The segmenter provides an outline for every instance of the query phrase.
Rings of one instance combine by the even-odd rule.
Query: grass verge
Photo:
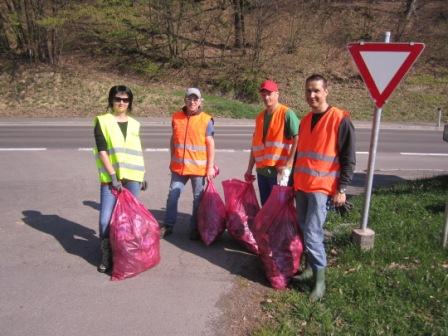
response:
[[[276,335],[448,335],[448,250],[442,250],[441,238],[443,228],[445,203],[448,199],[448,176],[440,176],[434,178],[401,183],[391,187],[379,189],[373,194],[370,215],[370,226],[376,232],[375,246],[372,251],[363,252],[350,243],[350,232],[360,221],[363,198],[358,196],[352,199],[356,210],[343,219],[331,213],[327,222],[327,228],[334,233],[326,244],[329,258],[329,266],[327,274],[327,294],[322,301],[315,303],[310,302],[305,288],[295,288],[282,292],[274,292],[270,298],[263,303],[265,311],[271,317],[271,323],[262,327],[254,333],[259,336]]]

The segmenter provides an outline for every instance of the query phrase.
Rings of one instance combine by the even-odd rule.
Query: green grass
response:
[[[243,118],[254,118],[262,108],[262,105],[258,106],[245,103],[236,100],[218,96],[210,95],[203,95],[204,103],[203,110],[209,113],[214,116],[232,118],[240,119]],[[178,97],[179,100],[182,100],[184,96],[184,91],[175,91],[174,96]]]
[[[205,96],[205,107],[210,109],[210,112],[214,115],[222,117],[235,118],[254,118],[262,108],[261,106],[257,106],[251,105],[235,100],[227,99],[222,97],[216,96]]]
[[[445,201],[448,201],[448,175],[434,178],[403,183],[376,191],[372,197],[369,225],[376,233],[374,249],[364,253],[350,243],[350,232],[360,221],[363,200],[360,196],[353,199],[356,210],[343,219],[333,214],[328,217],[327,228],[334,233],[333,237],[327,244],[330,265],[327,274],[327,294],[321,302],[311,303],[308,299],[308,293],[303,288],[273,293],[269,304],[265,304],[264,308],[272,317],[271,321],[254,333],[259,336],[274,335],[448,335],[448,250],[442,250],[441,238],[443,229]]]
[[[153,64],[149,62],[142,62],[140,71],[135,70],[138,74],[126,74],[126,69],[116,73],[108,73],[103,69],[84,68],[75,64],[54,68],[43,65],[23,65],[15,72],[8,68],[8,63],[0,62],[0,67],[7,70],[0,73],[0,92],[5,98],[0,104],[0,117],[91,117],[105,111],[107,104],[107,93],[110,87],[119,83],[127,85],[133,90],[135,99],[133,114],[138,117],[169,117],[172,112],[181,108],[183,104],[184,87],[168,83],[148,80],[147,76],[153,71]],[[442,108],[443,115],[442,122],[448,121],[447,75],[442,72],[437,76],[422,74],[415,74],[406,79],[396,90],[383,108],[382,121],[407,122],[427,122],[435,125],[437,120],[437,108]],[[372,120],[374,105],[363,83],[359,81],[338,82],[330,85],[329,103],[350,111],[353,120]],[[238,118],[254,118],[261,109],[261,104],[250,104],[218,95],[204,88],[203,92],[205,96],[204,109],[215,117]],[[302,81],[297,79],[281,90],[280,101],[295,110],[301,118],[310,110],[304,98]],[[206,86],[203,82],[199,82],[199,87]]]

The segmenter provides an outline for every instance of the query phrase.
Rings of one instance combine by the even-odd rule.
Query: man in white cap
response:
[[[197,240],[200,238],[197,226],[197,211],[199,204],[200,198],[204,188],[205,178],[210,179],[215,177],[214,163],[215,151],[213,118],[209,115],[201,110],[203,100],[199,88],[187,88],[184,101],[185,105],[182,110],[172,114],[172,135],[170,143],[171,157],[170,167],[171,173],[171,179],[167,201],[165,219],[161,231],[162,238],[172,233],[177,217],[178,200],[186,183],[190,180],[192,185],[193,193],[193,209],[190,224],[190,239]]]

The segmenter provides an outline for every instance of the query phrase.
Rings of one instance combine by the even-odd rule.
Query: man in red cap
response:
[[[272,80],[266,80],[260,84],[259,92],[265,106],[264,110],[260,112],[256,118],[255,129],[253,134],[251,151],[247,170],[244,177],[248,181],[252,181],[255,177],[252,173],[254,165],[256,166],[257,179],[260,194],[260,198],[262,205],[266,202],[274,185],[288,185],[293,164],[298,141],[298,136],[299,120],[295,112],[284,105],[279,103],[279,92],[277,83]]]

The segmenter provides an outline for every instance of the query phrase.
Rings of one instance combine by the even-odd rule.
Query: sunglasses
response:
[[[125,103],[129,103],[129,98],[113,97],[113,102],[117,103],[121,102]]]

